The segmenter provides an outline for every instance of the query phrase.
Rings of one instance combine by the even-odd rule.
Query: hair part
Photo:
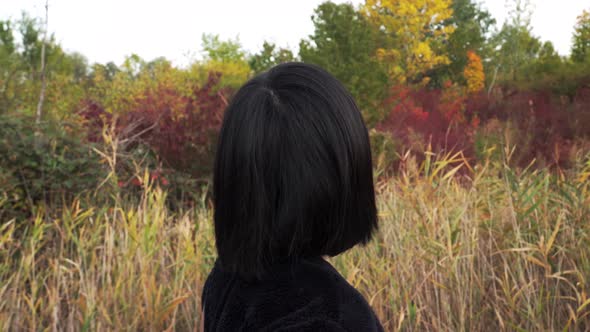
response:
[[[368,133],[360,112],[353,99],[341,83],[326,71],[316,66],[300,63],[284,63],[251,79],[238,90],[225,112],[216,152],[213,183],[215,238],[221,268],[248,278],[260,278],[270,265],[283,261],[323,255],[335,256],[360,243],[367,243],[377,228],[377,222],[370,146]]]

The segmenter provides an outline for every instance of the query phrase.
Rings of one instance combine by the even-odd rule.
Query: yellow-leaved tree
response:
[[[387,66],[390,77],[396,83],[428,83],[428,73],[437,67],[449,63],[448,57],[442,53],[442,46],[453,32],[455,27],[446,23],[452,16],[452,0],[366,0],[362,11],[373,24],[387,35],[388,39],[377,52],[377,57]]]
[[[463,74],[467,84],[467,91],[470,93],[476,93],[480,91],[484,88],[485,82],[485,77],[484,68],[480,57],[476,53],[472,51],[468,51],[467,54],[468,62],[464,69]]]

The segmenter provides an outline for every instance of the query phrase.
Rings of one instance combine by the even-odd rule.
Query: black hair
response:
[[[370,146],[368,132],[359,110],[350,94],[339,81],[326,71],[317,66],[301,63],[283,63],[247,81],[235,94],[225,112],[216,152],[213,180],[213,191],[215,236],[220,265],[225,270],[237,273],[246,278],[260,278],[271,264],[324,255],[334,256],[360,243],[367,244],[377,227],[377,221]]]

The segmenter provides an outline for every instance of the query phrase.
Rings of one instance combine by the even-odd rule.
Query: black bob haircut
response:
[[[350,94],[339,81],[326,71],[316,66],[302,63],[285,63],[276,66],[248,81],[238,90],[225,112],[216,152],[213,183],[215,238],[221,268],[249,279],[260,279],[271,264],[324,255],[335,256],[360,243],[367,244],[377,227],[377,221],[370,146],[368,133],[360,112]]]

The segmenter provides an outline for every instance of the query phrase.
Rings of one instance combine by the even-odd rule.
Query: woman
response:
[[[226,110],[217,147],[213,184],[215,234],[218,258],[205,284],[203,292],[204,327],[206,331],[383,331],[381,325],[367,302],[323,257],[337,255],[360,243],[367,244],[377,227],[377,223],[370,148],[367,130],[357,106],[342,84],[327,72],[316,66],[300,63],[285,63],[253,78],[241,87]]]

